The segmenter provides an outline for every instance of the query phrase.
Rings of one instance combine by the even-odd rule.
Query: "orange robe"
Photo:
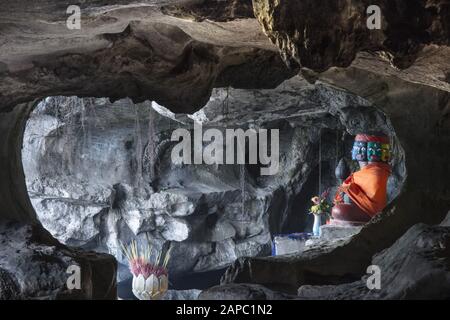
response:
[[[388,164],[379,162],[374,162],[367,165],[358,171],[349,176],[340,187],[336,196],[335,200],[342,201],[339,196],[339,192],[345,192],[355,204],[370,216],[372,217],[381,212],[385,207],[387,203],[387,181],[390,174],[390,167]]]

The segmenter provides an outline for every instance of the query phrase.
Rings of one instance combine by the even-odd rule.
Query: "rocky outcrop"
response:
[[[171,15],[179,18],[188,19],[199,22],[199,21],[210,20],[220,22],[224,22],[237,19],[254,18],[252,0],[202,0],[198,1],[193,1],[177,5],[162,6],[161,10],[164,14]]]
[[[448,76],[449,72],[448,53],[448,6],[445,1],[368,1],[352,2],[343,0],[318,4],[314,1],[286,1],[281,4],[265,0],[253,1],[253,9],[260,24],[251,16],[249,1],[236,0],[216,1],[164,1],[162,13],[159,1],[133,1],[124,6],[122,1],[110,1],[106,7],[102,2],[81,3],[81,30],[69,30],[66,25],[68,1],[45,0],[38,5],[17,1],[12,4],[1,3],[0,18],[5,30],[0,41],[0,104],[5,108],[51,95],[74,95],[119,98],[130,97],[136,102],[154,100],[174,111],[186,113],[200,109],[207,101],[213,87],[232,86],[238,88],[272,88],[298,72],[298,61],[303,68],[303,74],[313,82],[318,76],[306,70],[322,71],[334,66],[348,66],[355,60],[366,69],[384,75],[392,73],[410,82],[419,82],[449,91]],[[369,4],[380,5],[383,13],[383,30],[367,30],[365,11]],[[283,59],[291,66],[292,70],[287,69],[277,53],[277,47],[269,42],[260,26],[281,51]],[[405,72],[392,69],[386,61],[403,68],[410,66]],[[183,19],[191,15],[195,21]],[[366,54],[378,50],[379,55]],[[420,63],[412,64],[420,56]]]
[[[389,248],[374,256],[370,265],[378,267],[380,272],[380,287],[370,290],[367,283],[372,284],[371,274],[364,276],[360,281],[336,286],[301,286],[298,291],[299,298],[304,299],[420,299],[432,299],[447,300],[450,296],[450,274],[448,267],[450,260],[450,229],[448,225],[430,226],[423,224],[417,224],[410,229]]]
[[[431,226],[423,224],[418,224],[412,227],[390,247],[375,255],[367,266],[367,274],[357,281],[338,285],[301,285],[296,296],[283,294],[281,292],[273,291],[264,286],[244,283],[240,284],[228,284],[211,288],[202,292],[199,298],[214,299],[251,299],[258,300],[267,298],[274,299],[280,296],[284,299],[296,299],[307,300],[311,299],[342,300],[354,300],[367,299],[371,300],[386,299],[448,299],[450,295],[450,274],[448,267],[450,256],[449,252],[450,240],[450,229],[447,222],[443,221],[440,225]],[[316,272],[321,268],[318,263],[307,262],[309,254],[305,254],[303,268],[308,265],[311,272]],[[285,267],[284,272],[291,273],[288,263]],[[379,281],[374,279],[374,272],[380,276]]]
[[[154,106],[164,114],[157,113],[150,102],[134,106],[129,100],[103,104],[101,100],[94,100],[90,105],[82,100],[73,98],[69,109],[64,109],[65,99],[56,99],[59,110],[55,110],[51,99],[39,105],[29,121],[30,125],[25,134],[24,161],[27,179],[32,202],[41,222],[58,239],[64,243],[114,254],[120,262],[126,263],[120,251],[119,242],[127,243],[132,239],[144,240],[149,235],[154,247],[161,248],[167,241],[172,243],[171,275],[175,277],[190,272],[199,272],[223,268],[232,262],[237,256],[266,254],[270,252],[270,237],[265,217],[268,213],[262,210],[269,199],[262,191],[257,196],[250,185],[244,201],[240,188],[239,165],[233,168],[209,166],[174,165],[171,160],[171,151],[176,142],[169,141],[173,130],[184,127],[192,129],[193,120],[187,117],[178,121],[161,106]],[[242,209],[243,203],[255,211],[246,213]],[[262,222],[256,225],[249,223],[254,220]],[[134,108],[136,113],[130,113],[129,108]],[[149,128],[155,131],[151,136]]]
[[[448,192],[448,155],[444,152],[449,144],[449,114],[448,5],[445,1],[373,1],[383,9],[382,31],[364,30],[365,1],[318,2],[314,1],[253,1],[255,15],[262,24],[248,17],[248,10],[228,10],[247,1],[217,1],[217,11],[214,1],[204,1],[209,6],[205,12],[191,5],[194,21],[162,13],[156,0],[133,1],[91,1],[82,3],[82,30],[69,30],[66,26],[68,0],[47,0],[36,2],[19,0],[0,4],[0,167],[0,226],[11,229],[10,221],[20,224],[16,229],[33,227],[39,237],[33,238],[26,246],[48,246],[47,234],[40,224],[28,196],[22,165],[22,139],[26,119],[37,100],[50,96],[71,95],[118,98],[131,97],[134,101],[155,100],[173,111],[187,113],[199,110],[208,101],[214,87],[257,88],[273,88],[294,75],[301,63],[303,76],[311,82],[319,80],[344,88],[372,102],[390,121],[402,150],[398,175],[402,183],[392,189],[401,191],[383,215],[350,240],[337,247],[314,251],[310,269],[293,256],[288,262],[296,267],[290,275],[280,277],[279,285],[326,284],[354,280],[362,275],[373,254],[389,246],[412,225],[418,222],[437,223],[450,207]],[[267,211],[277,212],[269,218],[269,231],[276,232],[280,226],[290,225],[290,203],[284,208],[285,194],[297,193],[296,201],[306,203],[296,186],[315,189],[307,171],[298,168],[285,174],[292,182],[281,179],[275,183],[286,188],[274,190],[272,206]],[[74,216],[82,213],[73,209],[76,203],[83,211],[91,232],[70,231],[71,237],[79,237],[81,246],[95,234],[96,207],[89,198],[85,202],[68,201],[57,205]],[[285,262],[278,264],[267,258],[263,260],[245,259],[243,265],[251,265],[257,260],[261,278],[249,276],[238,268],[230,269],[228,280],[265,281],[268,271],[284,276]],[[15,296],[26,288],[17,285],[10,270],[0,270],[0,293],[6,297]],[[48,286],[44,283],[30,285],[31,291],[39,294],[38,286],[56,293],[63,268],[58,267],[56,279],[43,271],[41,278],[53,284]],[[337,113],[345,127],[361,128],[353,117],[354,107]],[[311,129],[295,133],[308,144],[317,142],[317,132]],[[98,296],[108,296],[111,279],[102,279],[96,284]],[[100,195],[121,195],[126,187],[118,186],[112,192],[110,187],[94,190]],[[262,34],[261,25],[293,69],[288,70],[278,55],[277,48]],[[83,252],[65,247],[62,256],[82,259]],[[142,221],[138,215],[131,215],[128,220],[133,230],[138,230]],[[313,109],[308,111],[308,119],[288,124],[293,127],[302,123],[315,124]],[[298,110],[294,102],[281,115],[287,119]],[[332,269],[315,269],[314,261],[337,265]],[[3,258],[11,270],[18,253]],[[293,156],[286,161],[310,162],[314,159]],[[104,274],[110,274],[111,268],[96,261],[91,264],[105,269]],[[259,105],[249,110],[257,117],[263,116]],[[40,203],[43,209],[53,207],[55,199]],[[228,240],[223,243],[224,252],[231,252],[232,244]],[[186,1],[168,0],[163,5],[180,5]],[[104,214],[113,205],[101,203],[100,210]],[[265,96],[263,106],[277,102]],[[229,236],[231,228],[225,227],[221,237]],[[43,183],[41,190],[52,190],[51,184]],[[252,101],[253,90],[242,101]],[[383,116],[372,116],[379,125]],[[244,243],[241,248],[242,253],[251,247]],[[331,137],[327,135],[325,144],[331,146]],[[213,252],[212,246],[199,251]],[[67,298],[80,296],[72,291]],[[347,69],[329,67],[350,65]],[[322,109],[318,102],[311,107]],[[22,237],[15,240],[22,246]],[[214,256],[214,264],[221,259]],[[303,149],[301,144],[292,149]]]
[[[351,1],[345,0],[321,2],[313,1],[287,1],[253,0],[255,15],[269,38],[279,47],[285,61],[290,65],[297,65],[321,72],[333,66],[348,67],[360,51],[377,51],[388,58],[393,66],[403,69],[411,66],[417,58],[420,51],[426,45],[432,44],[448,46],[450,41],[449,14],[449,5],[447,1],[428,1],[412,0],[391,1],[387,0],[369,1]],[[375,4],[380,10],[381,29],[368,29],[367,23],[368,17],[374,13],[367,14],[367,9]]]
[[[199,295],[201,292],[200,290],[192,289],[190,290],[168,290],[164,296],[163,295],[162,300],[197,300]]]
[[[394,148],[393,174],[389,181],[390,201],[397,196],[404,179],[404,167],[401,146],[395,143],[395,134],[388,120],[377,109],[358,97],[323,84],[311,85],[296,76],[275,89],[254,91],[230,89],[214,91],[212,98],[204,108],[193,115],[175,115],[157,104],[148,102],[136,105],[127,99],[111,103],[105,99],[49,98],[39,104],[31,115],[26,129],[23,153],[25,171],[32,202],[41,222],[56,238],[64,243],[113,254],[121,262],[126,264],[120,252],[119,242],[127,243],[133,238],[143,239],[149,235],[154,246],[160,247],[171,241],[173,249],[169,268],[173,276],[222,269],[241,257],[270,255],[271,234],[282,232],[309,230],[312,218],[306,214],[310,199],[317,192],[319,140],[323,148],[320,156],[324,167],[321,181],[323,189],[337,185],[333,174],[337,156],[349,158],[349,153],[340,153],[352,143],[350,134],[341,141],[343,130],[355,134],[375,126],[393,136]],[[177,128],[193,129],[194,120],[201,121],[204,130],[215,128],[224,132],[226,128],[280,128],[280,171],[271,176],[262,176],[260,172],[261,165],[174,165],[170,153],[176,143],[170,141],[172,132]],[[305,195],[303,200],[296,199],[299,194]]]
[[[261,285],[249,284],[230,284],[226,285],[213,287],[207,290],[201,292],[198,298],[200,300],[260,300],[289,300],[298,298],[294,295],[290,295],[275,291],[269,289]]]
[[[239,260],[228,270],[223,279],[223,283],[240,282],[264,284],[293,292],[295,286],[310,284],[334,284],[338,282],[348,282],[350,278],[356,279],[361,277],[374,254],[390,246],[410,227],[419,222],[434,224],[439,222],[448,211],[449,204],[448,195],[448,179],[441,178],[448,175],[448,167],[443,165],[447,156],[442,153],[439,146],[449,145],[449,127],[446,123],[449,103],[448,93],[420,85],[412,85],[393,77],[381,78],[375,74],[369,74],[364,70],[353,67],[341,73],[335,70],[325,73],[324,80],[346,87],[369,99],[382,108],[392,121],[393,126],[405,152],[407,177],[399,195],[380,217],[364,227],[359,234],[335,247],[326,247],[321,250],[313,250],[301,256],[243,259]],[[272,274],[284,274],[274,279]]]
[[[378,267],[380,271],[380,288],[369,290],[367,283],[372,283],[369,275],[365,276],[359,281],[338,286],[303,286],[298,289],[298,296],[302,299],[429,299],[447,300],[450,296],[450,273],[447,267],[449,263],[450,229],[444,220],[439,226],[430,226],[423,224],[416,225],[409,230],[389,248],[374,256],[371,264]]]
[[[115,299],[117,295],[116,290],[116,261],[112,256],[90,252],[84,252],[70,249],[60,244],[52,238],[50,234],[43,232],[40,228],[28,226],[24,227],[17,224],[11,223],[0,227],[0,300],[11,299]],[[67,283],[73,283],[69,278],[73,273],[71,266],[79,266],[80,274],[80,288],[68,288]]]
[[[0,299],[20,299],[49,298],[76,299],[114,299],[116,295],[116,276],[117,267],[115,259],[109,255],[78,250],[62,245],[46,231],[38,221],[34,211],[27,195],[21,192],[22,188],[26,189],[24,175],[21,164],[21,149],[23,133],[27,116],[33,105],[28,103],[17,106],[11,111],[2,113],[0,119],[0,127],[5,136],[0,142],[0,150],[4,156],[0,157],[0,166],[5,170],[1,170],[0,201],[3,205],[0,210]],[[69,275],[66,273],[68,265],[77,264],[81,269],[81,290],[67,290],[66,281]]]
[[[188,112],[200,109],[208,100],[214,86],[274,87],[284,80],[296,74],[296,70],[288,70],[273,47],[262,33],[254,19],[242,22],[238,21],[219,25],[208,21],[196,23],[193,28],[192,22],[165,15],[151,1],[120,6],[111,2],[106,8],[97,3],[81,4],[81,30],[69,30],[66,25],[68,1],[47,1],[38,5],[16,3],[12,6],[0,5],[0,20],[12,31],[3,34],[0,43],[0,70],[1,86],[0,106],[12,108],[15,104],[49,96],[49,89],[56,95],[74,95],[96,97],[109,97],[114,100],[127,97],[139,102],[150,99],[177,112]],[[16,34],[17,30],[35,30],[21,35]],[[29,47],[22,45],[27,41],[35,43]],[[271,68],[261,68],[264,64]],[[24,42],[16,41],[23,37]]]

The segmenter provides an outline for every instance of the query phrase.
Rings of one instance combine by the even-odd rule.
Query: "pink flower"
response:
[[[150,263],[142,258],[137,258],[130,261],[130,271],[136,276],[140,275],[141,273],[146,280],[152,274],[158,277],[162,275],[166,275],[167,277],[167,270],[164,268],[160,266],[156,266]]]
[[[328,187],[325,191],[324,190],[320,197],[322,199],[326,199],[328,197],[330,190]]]
[[[317,196],[313,197],[311,200],[314,204],[318,205],[320,202],[320,198]]]

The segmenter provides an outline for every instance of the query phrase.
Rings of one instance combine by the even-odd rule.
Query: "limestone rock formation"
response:
[[[47,233],[43,233],[40,229],[11,223],[0,227],[0,300],[9,299],[64,299],[68,298],[85,299],[113,299],[117,296],[115,275],[117,270],[116,262],[113,256],[88,252],[74,251],[58,243]],[[80,271],[80,289],[69,289],[66,282],[70,282],[69,276],[73,274],[69,266],[78,266]]]
[[[336,145],[336,136],[345,130],[354,133],[375,126],[393,134],[389,121],[371,105],[357,97],[323,84],[314,86],[296,77],[275,89],[250,92],[243,90],[215,90],[209,103],[200,111],[192,115],[174,115],[164,108],[150,102],[134,105],[127,99],[113,103],[100,99],[85,99],[54,97],[41,102],[32,113],[25,132],[23,155],[26,178],[33,205],[44,227],[63,243],[111,253],[125,265],[118,242],[126,243],[136,236],[141,239],[150,234],[154,246],[160,247],[170,241],[173,247],[172,261],[169,266],[172,275],[177,276],[192,272],[203,272],[224,268],[241,256],[270,255],[271,234],[288,230],[301,230],[310,227],[311,219],[306,214],[309,198],[316,193],[318,150],[316,145],[319,138],[323,144],[321,157],[328,169],[323,172],[323,188],[335,186],[332,173],[341,144]],[[259,167],[246,166],[243,173],[240,165],[173,165],[170,152],[176,143],[170,141],[172,132],[177,128],[192,128],[194,121],[202,121],[204,128],[269,128],[277,126],[281,128],[280,165],[283,169],[273,176],[261,176]],[[394,199],[400,190],[404,174],[401,146],[395,145],[398,151],[394,159],[394,169],[390,181],[390,200]],[[304,212],[298,211],[299,201],[295,198],[300,194],[307,195],[301,204]]]
[[[298,291],[299,298],[304,299],[423,299],[440,299],[447,300],[450,296],[450,273],[447,267],[449,263],[450,229],[447,225],[430,226],[423,224],[417,224],[409,230],[391,246],[373,257],[371,264],[378,267],[380,271],[380,288],[369,289],[367,283],[371,283],[370,274],[363,277],[360,281],[336,286],[301,286]]]
[[[68,1],[46,1],[41,4],[16,2],[12,5],[0,4],[0,20],[12,31],[2,35],[0,61],[1,92],[0,104],[11,107],[18,103],[46,97],[51,87],[54,95],[74,95],[94,97],[109,97],[114,100],[128,96],[137,102],[153,100],[177,112],[188,112],[199,109],[207,102],[213,87],[230,85],[238,87],[255,88],[275,87],[283,80],[296,74],[296,70],[288,70],[280,58],[276,50],[262,33],[255,19],[245,19],[220,25],[207,21],[195,23],[163,14],[155,1],[133,2],[127,5],[121,5],[121,1],[110,2],[108,7],[98,3],[87,2],[81,5],[82,26],[80,30],[69,30],[66,25],[66,9],[72,3]],[[35,30],[18,36],[19,30]],[[27,47],[26,42],[34,43]]]
[[[220,22],[224,22],[238,19],[249,18],[254,18],[252,0],[202,0],[198,1],[194,1],[178,4],[164,6],[160,9],[165,14],[175,16],[179,18],[188,19],[195,21],[199,21],[210,20]]]
[[[289,300],[298,298],[294,295],[291,295],[271,290],[261,285],[251,284],[230,284],[226,285],[214,287],[207,290],[201,292],[198,298],[200,300],[245,300]]]
[[[66,28],[68,0],[0,1],[0,209],[0,298],[114,298],[116,268],[111,255],[85,252],[86,248],[109,252],[117,239],[124,240],[150,230],[159,244],[170,240],[178,246],[173,252],[181,267],[174,273],[195,272],[233,263],[223,278],[229,289],[247,283],[239,296],[275,297],[277,290],[295,295],[299,286],[304,297],[327,297],[349,285],[357,296],[363,293],[359,281],[375,254],[393,245],[412,225],[422,222],[432,225],[440,222],[449,209],[448,148],[450,144],[450,115],[449,4],[447,0],[281,1],[257,0],[242,0],[192,0],[82,1],[80,30]],[[308,221],[300,220],[297,211],[304,211],[311,193],[316,191],[319,132],[326,150],[323,156],[325,168],[334,166],[336,131],[353,134],[375,125],[395,137],[395,169],[390,184],[390,206],[377,218],[350,239],[312,247],[301,256],[253,257],[265,250],[273,234],[307,226]],[[167,121],[161,127],[174,124],[191,129],[192,118],[206,120],[212,126],[258,127],[281,128],[282,164],[285,170],[271,180],[255,175],[259,168],[245,167],[249,205],[253,210],[248,223],[242,223],[240,168],[173,169],[168,165],[166,143],[154,149],[145,146],[140,157],[135,154],[137,139],[120,140],[119,130],[125,135],[135,131],[135,109],[115,109],[114,102],[128,97],[135,103],[153,101],[180,115],[159,116]],[[23,139],[27,120],[39,101],[56,96],[104,97],[95,104],[113,106],[103,119],[112,128],[85,130],[81,109],[71,104],[60,114],[44,113],[29,121],[29,130],[39,135]],[[446,281],[448,276],[430,260],[414,254],[428,252],[428,243],[446,246],[446,229],[421,226],[408,233],[406,239],[416,262]],[[89,271],[82,292],[68,291],[64,285],[65,267],[74,261]],[[365,24],[368,5],[379,5],[382,13],[382,30],[368,30]],[[416,297],[413,292],[401,291],[401,277],[393,279],[400,289],[389,287],[379,297]],[[101,148],[90,147],[80,162],[70,155],[85,148],[89,131]],[[436,278],[424,276],[413,288],[434,286]],[[31,183],[26,184],[21,158],[27,159],[30,172]],[[391,267],[392,258],[382,252],[377,261]],[[93,168],[66,176],[70,167],[79,169],[90,164]],[[91,173],[98,183],[84,183],[81,178]],[[116,163],[97,161],[113,154],[118,157]],[[310,87],[296,75],[299,71],[314,87]],[[435,287],[445,293],[448,288],[445,282]],[[415,243],[410,237],[415,234],[425,241]],[[30,262],[28,267],[18,267],[17,261]],[[339,285],[335,287],[308,287],[304,285]],[[438,250],[444,262],[449,252]],[[349,142],[348,136],[342,139],[343,150]],[[323,185],[332,186],[330,174]],[[44,153],[32,158],[33,149]],[[410,280],[411,270],[408,266],[405,277]],[[53,237],[44,228],[51,225]],[[438,291],[423,291],[431,297]],[[138,181],[141,172],[148,180]],[[63,172],[60,182],[53,178]],[[138,163],[156,164],[141,167]],[[211,205],[221,198],[219,206]],[[156,158],[150,150],[158,151]],[[220,296],[220,288],[213,289]]]
[[[333,66],[348,67],[360,51],[377,51],[388,58],[393,65],[399,68],[404,69],[412,65],[425,45],[434,44],[448,46],[450,39],[450,30],[447,22],[450,18],[448,1],[428,1],[412,0],[391,1],[387,0],[369,1],[350,1],[346,0],[317,2],[313,0],[307,1],[288,0],[283,2],[266,0],[253,0],[255,15],[267,35],[280,49],[284,59],[289,65],[296,64],[317,71],[324,71]],[[368,28],[367,23],[368,17],[374,13],[367,8],[376,5],[380,10],[380,20],[381,28],[372,30]]]
[[[390,247],[375,255],[367,266],[376,266],[380,276],[379,287],[371,287],[376,284],[373,279],[373,269],[368,269],[367,274],[357,281],[338,285],[303,285],[299,287],[297,296],[283,294],[260,285],[243,283],[239,284],[227,284],[211,288],[202,292],[199,298],[214,299],[275,299],[280,296],[284,299],[299,299],[303,300],[316,299],[338,300],[345,299],[367,299],[372,300],[377,299],[448,299],[450,295],[450,273],[448,269],[449,259],[448,250],[450,243],[450,229],[445,220],[439,225],[430,226],[423,224],[414,225]],[[309,265],[310,272],[318,270],[320,266],[306,261],[309,257],[305,255],[304,266]],[[290,267],[286,264],[284,270],[289,273]]]
[[[165,300],[197,300],[199,295],[201,291],[196,289],[193,289],[189,290],[168,290],[166,294],[164,295],[162,299]]]
[[[380,217],[364,227],[359,234],[335,246],[328,246],[304,252],[307,255],[264,258],[251,258],[238,260],[227,272],[223,279],[223,283],[239,282],[264,284],[272,287],[283,288],[292,294],[297,286],[309,284],[331,284],[347,282],[353,279],[359,279],[363,274],[373,255],[390,246],[413,225],[419,222],[434,224],[439,222],[448,211],[447,184],[449,180],[440,178],[447,175],[449,169],[441,164],[448,155],[442,153],[439,146],[449,146],[449,127],[445,119],[449,104],[448,93],[419,85],[413,85],[394,78],[381,78],[354,67],[342,72],[330,71],[325,73],[324,80],[330,81],[368,98],[383,109],[392,121],[392,124],[405,152],[407,177],[399,195]],[[269,274],[284,274],[280,277],[274,278]],[[292,272],[281,272],[287,268]],[[419,144],[421,152],[416,152]],[[404,110],[408,110],[407,117]],[[364,79],[364,85],[360,80]]]

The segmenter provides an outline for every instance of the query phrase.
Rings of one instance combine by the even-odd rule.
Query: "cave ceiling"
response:
[[[70,30],[66,27],[67,7],[73,2],[52,0],[32,1],[0,2],[0,107],[9,109],[18,103],[30,101],[52,95],[107,96],[114,100],[127,96],[135,101],[154,100],[176,112],[193,112],[206,104],[214,87],[257,88],[273,88],[299,72],[309,81],[322,80],[337,83],[343,69],[350,67],[364,71],[371,75],[400,78],[405,81],[449,91],[450,60],[448,16],[449,1],[415,1],[405,8],[406,1],[398,1],[395,8],[386,1],[374,1],[382,8],[397,13],[385,17],[382,30],[370,31],[363,27],[365,0],[357,3],[345,0],[318,4],[314,1],[284,1],[253,0],[160,1],[86,1],[80,2],[82,23],[81,30]],[[412,13],[425,11],[414,21],[407,20]]]

